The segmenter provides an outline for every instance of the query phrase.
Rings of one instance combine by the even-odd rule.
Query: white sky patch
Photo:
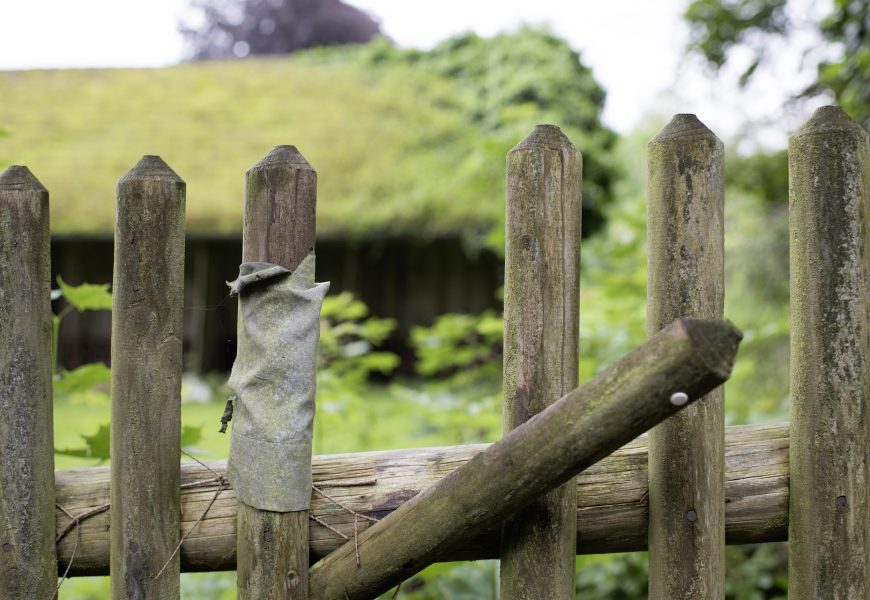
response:
[[[187,6],[185,0],[150,0],[146,2],[125,0],[0,0],[0,69],[68,68],[73,67],[120,67],[165,66],[178,62],[183,52],[183,42],[177,30],[177,21]]]
[[[768,126],[748,131],[756,144],[781,148],[788,132],[809,115],[806,108],[796,115],[784,115],[783,108],[788,95],[810,83],[816,73],[801,67],[801,50],[819,43],[812,33],[814,21],[829,10],[830,0],[798,0],[795,16],[807,24],[793,42],[771,49],[776,58],[774,66],[760,71],[754,84],[743,94],[737,93],[738,68],[731,69],[713,79],[704,75],[698,62],[682,59],[689,32],[680,16],[689,0],[573,0],[501,0],[497,3],[470,0],[350,0],[380,19],[384,33],[404,47],[428,48],[447,37],[471,30],[484,37],[519,27],[523,23],[546,25],[570,42],[607,92],[604,122],[621,133],[628,132],[649,113],[694,112],[725,141],[746,130],[749,120],[768,120]],[[159,67],[177,63],[184,57],[184,42],[178,30],[179,19],[188,12],[188,0],[151,0],[147,2],[127,0],[0,0],[0,69],[95,67]]]

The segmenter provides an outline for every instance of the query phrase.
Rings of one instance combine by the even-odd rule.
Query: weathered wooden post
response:
[[[648,147],[648,308],[647,331],[650,336],[678,317],[715,318],[723,315],[724,295],[723,221],[724,209],[723,174],[724,155],[722,142],[693,114],[677,114]],[[702,599],[713,600],[724,597],[725,543],[724,454],[724,395],[721,387],[691,407],[650,431],[649,470],[649,503],[650,599]]]
[[[741,335],[730,323],[719,321],[680,320],[658,333],[644,344],[507,435],[460,468],[422,492],[359,536],[358,542],[353,539],[315,565],[311,573],[310,597],[319,600],[360,600],[375,597],[435,561],[444,558],[449,551],[559,485],[728,379]]]
[[[111,592],[114,599],[129,598],[170,599],[179,597],[180,565],[178,554],[163,568],[179,542],[180,496],[180,403],[185,213],[185,182],[158,156],[144,156],[118,183],[113,277],[111,423]]]
[[[316,172],[294,146],[278,146],[247,172],[243,241],[243,260],[274,263],[293,271],[315,247]],[[238,508],[237,564],[239,599],[308,599],[309,529],[308,511],[276,512],[256,509],[239,501]]]
[[[870,598],[870,455],[870,241],[870,136],[838,106],[820,107],[789,141],[791,261],[791,471],[789,595],[797,600]]]
[[[25,166],[11,166],[0,175],[0,416],[0,566],[0,597],[11,600],[52,597],[58,579],[54,537],[55,519],[55,495],[53,449],[49,223],[49,193]]]
[[[557,126],[539,125],[508,154],[507,162],[506,237],[504,307],[504,429],[505,435],[578,386],[579,288],[582,156]],[[501,597],[506,599],[573,598],[576,548],[576,487],[571,480],[525,507],[504,523],[501,548]]]

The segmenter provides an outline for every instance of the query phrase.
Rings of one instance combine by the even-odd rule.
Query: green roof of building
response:
[[[317,65],[286,59],[191,63],[164,69],[64,70],[0,72],[0,126],[9,133],[0,139],[0,160],[7,164],[26,164],[50,191],[53,233],[108,233],[113,226],[115,186],[119,178],[145,154],[159,154],[187,183],[187,229],[196,233],[237,233],[241,231],[245,171],[278,144],[295,144],[318,172],[318,232],[325,234],[361,234],[377,232],[434,234],[489,226],[497,221],[503,204],[487,175],[492,169],[480,169],[481,152],[474,149],[474,136],[455,104],[456,89],[443,79],[400,66],[371,75],[357,67],[335,63]]]

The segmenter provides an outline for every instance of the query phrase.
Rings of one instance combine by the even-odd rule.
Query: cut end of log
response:
[[[512,153],[521,150],[533,148],[549,148],[559,150],[565,150],[573,152],[579,152],[569,139],[561,130],[558,126],[550,124],[539,124],[510,151]]]
[[[165,181],[184,183],[183,179],[160,157],[155,155],[146,155],[120,179],[119,185],[132,181],[143,180],[147,179],[151,180],[155,179]]]
[[[654,144],[677,140],[702,139],[711,139],[721,144],[719,138],[694,114],[683,113],[679,114],[675,114],[671,120],[662,130],[649,144]]]
[[[256,170],[276,168],[277,167],[290,167],[298,169],[314,171],[314,169],[294,145],[278,145],[259,161],[250,168],[248,172]]]
[[[848,133],[866,136],[867,133],[860,124],[853,120],[845,110],[838,106],[834,105],[818,107],[808,120],[793,134],[792,138],[813,134],[824,133]]]
[[[730,377],[740,342],[743,337],[743,333],[728,320],[712,319],[680,319],[674,323],[681,327],[697,349],[705,364],[713,374],[724,382]]]
[[[26,166],[18,165],[10,165],[0,176],[0,190],[30,190],[44,192],[48,191]]]

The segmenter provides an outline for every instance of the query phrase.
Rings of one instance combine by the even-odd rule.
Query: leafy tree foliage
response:
[[[691,29],[690,49],[702,56],[717,69],[725,65],[734,48],[741,47],[749,49],[754,57],[740,78],[744,86],[753,76],[759,66],[769,59],[770,42],[774,38],[788,37],[798,26],[788,14],[789,0],[693,0],[683,14]],[[866,126],[870,126],[870,0],[833,0],[833,10],[817,25],[819,34],[837,53],[833,60],[807,50],[806,58],[817,57],[817,81],[799,93],[799,97],[815,96],[826,91],[833,94],[841,106]]]
[[[308,47],[365,43],[380,33],[379,24],[368,14],[339,0],[194,0],[192,6],[201,16],[201,23],[195,26],[187,24],[181,26],[181,30],[190,45],[194,59],[204,59],[254,55],[285,54]]]
[[[310,55],[317,60],[360,62],[376,77],[378,70],[393,70],[403,65],[444,78],[453,84],[459,93],[448,100],[462,113],[468,130],[474,132],[475,140],[472,161],[476,176],[467,184],[485,189],[495,180],[503,187],[505,153],[538,123],[552,123],[559,126],[583,154],[583,234],[587,235],[599,229],[604,221],[603,209],[612,200],[612,189],[620,174],[611,156],[617,135],[601,123],[601,116],[606,94],[580,56],[562,39],[543,28],[523,27],[516,31],[485,38],[470,33],[453,37],[426,51],[397,48],[383,38],[361,48],[331,50]],[[490,244],[494,248],[503,248],[503,227],[500,222],[491,232]]]
[[[617,174],[614,165],[608,158],[612,153],[617,136],[600,122],[606,94],[594,78],[591,70],[581,62],[579,54],[571,49],[566,41],[543,29],[524,28],[513,34],[502,34],[486,40],[472,33],[450,39],[427,53],[409,54],[409,60],[418,60],[423,68],[431,69],[453,79],[470,94],[470,117],[492,132],[504,132],[512,141],[527,133],[523,113],[530,110],[560,126],[583,153],[583,232],[589,234],[600,228],[604,221],[602,209],[610,200],[611,189]]]

